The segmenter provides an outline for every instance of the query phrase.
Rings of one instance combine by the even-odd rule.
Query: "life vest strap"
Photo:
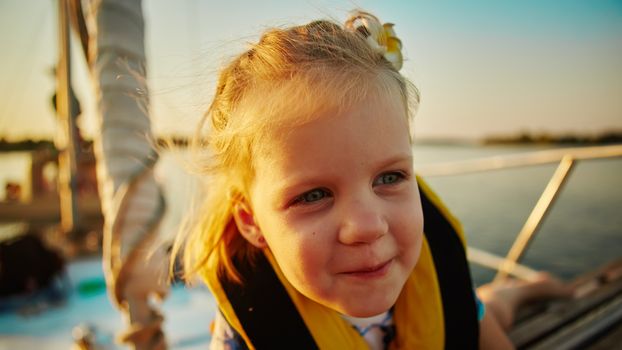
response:
[[[445,327],[445,349],[477,349],[479,341],[479,323],[477,319],[477,306],[465,249],[459,235],[461,227],[454,227],[448,215],[441,212],[443,205],[437,197],[424,185],[420,185],[421,202],[424,215],[424,231],[431,250],[440,288],[442,301]]]
[[[296,349],[319,349],[297,310],[264,254],[257,254],[256,258],[252,264],[233,261],[244,280],[243,285],[229,281],[221,284],[237,316],[256,349],[282,349],[291,348],[292,344],[296,344]]]

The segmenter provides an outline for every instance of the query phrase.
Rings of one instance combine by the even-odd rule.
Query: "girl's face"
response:
[[[345,314],[357,317],[366,317],[382,313],[393,305],[418,259],[422,241],[423,220],[420,199],[413,170],[411,145],[409,139],[407,117],[400,96],[373,98],[338,113],[324,113],[304,126],[275,132],[271,140],[264,141],[263,150],[254,160],[256,176],[250,190],[252,222],[267,244],[287,279],[299,292],[313,300]]]

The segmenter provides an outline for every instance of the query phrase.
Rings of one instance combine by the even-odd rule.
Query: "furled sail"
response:
[[[161,249],[154,249],[153,244],[165,207],[163,194],[154,177],[154,165],[159,157],[154,149],[149,116],[149,98],[146,80],[146,64],[144,38],[145,31],[141,0],[89,0],[85,9],[88,43],[83,42],[84,48],[88,47],[88,61],[97,102],[98,128],[94,142],[99,187],[105,221],[104,230],[104,269],[109,290],[114,301],[129,321],[129,328],[120,336],[121,340],[138,349],[161,349],[167,346],[161,329],[162,317],[149,302],[153,296],[163,297],[167,293],[166,282],[167,262],[166,253]]]

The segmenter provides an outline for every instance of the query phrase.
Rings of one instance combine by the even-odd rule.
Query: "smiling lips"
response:
[[[339,273],[343,275],[360,278],[369,279],[375,278],[382,277],[387,274],[394,260],[393,258],[380,264],[350,271]]]

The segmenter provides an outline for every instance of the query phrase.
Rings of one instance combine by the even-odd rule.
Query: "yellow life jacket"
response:
[[[474,292],[466,257],[464,236],[460,225],[423,181],[418,179],[424,217],[424,239],[419,260],[404,286],[394,306],[393,321],[396,328],[396,335],[389,349],[476,349],[478,345],[479,329]],[[244,280],[244,285],[236,284],[218,276],[218,261],[213,257],[209,262],[209,270],[215,272],[207,277],[207,283],[217,301],[220,311],[229,324],[242,338],[249,349],[277,349],[284,348],[307,349],[367,349],[368,345],[360,334],[335,311],[307,298],[294,289],[284,276],[270,252],[266,250],[252,265],[241,261],[234,262]]]

